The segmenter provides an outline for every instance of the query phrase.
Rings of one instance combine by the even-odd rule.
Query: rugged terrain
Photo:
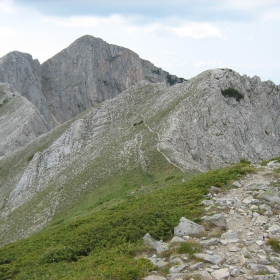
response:
[[[28,54],[13,52],[0,59],[0,247],[0,278],[7,279],[41,279],[123,279],[138,279],[156,268],[153,264],[166,262],[158,273],[170,272],[169,279],[184,279],[191,276],[189,269],[206,277],[220,279],[221,275],[252,278],[253,271],[276,274],[279,270],[278,253],[268,256],[272,249],[266,244],[273,240],[279,248],[278,236],[279,158],[266,167],[255,165],[249,167],[249,161],[254,164],[280,156],[280,87],[269,81],[261,82],[260,78],[241,75],[230,69],[215,69],[206,71],[187,81],[169,74],[127,49],[109,44],[98,38],[84,36],[55,56],[41,65]],[[208,245],[208,235],[200,236],[198,250],[205,245],[207,250],[196,255],[196,260],[214,260],[215,267],[209,267],[203,262],[197,264],[180,254],[175,261],[162,251],[153,257],[150,245],[169,246],[146,235],[147,249],[141,239],[148,231],[157,239],[169,240],[174,227],[181,217],[198,221],[203,213],[209,216],[202,218],[205,229],[215,220],[220,230],[211,234],[228,231]],[[226,236],[233,236],[240,246],[233,246]],[[207,194],[211,186],[217,193]],[[197,203],[208,197],[203,203],[207,209]],[[245,259],[250,250],[251,262]],[[234,179],[237,189],[231,189]],[[192,226],[203,227],[190,221]],[[242,258],[237,260],[237,251]]]
[[[205,206],[205,211],[207,215],[202,217],[202,226],[182,218],[178,226],[174,228],[175,237],[168,243],[160,242],[147,235],[143,238],[145,242],[156,250],[152,256],[144,256],[149,259],[158,267],[158,271],[154,271],[154,275],[161,274],[163,270],[168,270],[168,277],[152,276],[146,277],[145,280],[160,280],[173,279],[180,280],[199,277],[203,279],[278,279],[280,267],[280,250],[274,251],[280,236],[279,212],[279,172],[280,164],[276,161],[270,161],[267,166],[255,165],[254,173],[249,174],[233,182],[230,189],[223,190],[213,186],[206,198],[200,203]],[[182,254],[176,253],[176,248],[187,248],[187,244],[193,247],[193,252],[187,250]]]
[[[171,87],[161,84],[154,84],[144,81],[132,87],[115,98],[89,110],[53,130],[48,134],[37,139],[24,148],[0,161],[1,167],[1,208],[0,219],[2,239],[2,244],[27,236],[43,227],[56,217],[79,202],[87,195],[113,178],[141,172],[153,178],[160,166],[171,165],[185,173],[210,170],[237,162],[243,158],[255,162],[270,158],[280,154],[279,135],[279,121],[279,87],[270,82],[261,82],[258,77],[248,78],[228,69],[217,69],[207,71],[188,81]],[[227,94],[225,90],[233,87],[236,91],[233,96]]]
[[[107,43],[101,39],[90,36],[85,36],[78,39],[68,47],[41,65],[37,59],[34,60],[30,54],[23,53],[16,51],[10,53],[0,59],[0,83],[8,83],[19,93],[35,106],[41,119],[34,118],[32,127],[29,126],[29,122],[24,124],[27,133],[24,141],[12,134],[0,139],[1,144],[0,149],[0,155],[9,153],[22,146],[34,139],[34,135],[39,136],[51,130],[52,128],[69,120],[85,110],[94,106],[105,100],[112,99],[123,91],[143,80],[151,82],[161,82],[169,86],[184,81],[184,78],[179,78],[155,66],[148,61],[142,59],[135,53],[128,49]],[[10,114],[6,116],[2,113],[1,118],[9,121]],[[10,145],[7,141],[17,142],[17,145]],[[41,130],[41,123],[43,123],[46,129]],[[10,130],[17,129],[12,127],[13,121],[10,125]],[[26,105],[21,104],[21,107]]]

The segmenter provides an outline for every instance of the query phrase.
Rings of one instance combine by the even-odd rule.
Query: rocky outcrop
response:
[[[47,126],[45,122],[35,105],[26,98],[19,93],[15,91],[13,87],[8,84],[0,83],[0,153],[0,157],[11,152],[16,150],[30,142],[35,139],[39,136],[49,131],[49,127]]]
[[[37,109],[41,117],[41,120],[50,131],[53,127],[53,123],[46,101],[41,89],[41,67],[39,62],[36,58],[34,61],[30,54],[14,51],[1,58],[0,59],[0,82],[5,83],[12,85],[14,89],[18,92],[34,105]]]
[[[237,73],[229,69],[217,69],[202,73],[182,86],[182,90],[189,96],[179,103],[166,120],[166,125],[160,132],[159,149],[165,153],[170,160],[186,171],[194,166],[202,171],[219,167],[239,161],[242,157],[255,162],[280,154],[280,113],[279,109],[280,103],[280,87],[269,81],[263,82],[257,77],[250,78],[245,75],[241,76]],[[227,89],[233,89],[237,91],[239,96],[224,94]]]
[[[184,79],[180,79],[156,67],[148,61],[142,59],[135,53],[128,49],[107,43],[101,39],[90,36],[84,36],[75,41],[73,44],[42,64],[42,89],[47,101],[49,109],[57,121],[62,123],[72,118],[81,112],[105,100],[112,99],[120,93],[132,86],[143,80],[151,82],[161,82],[172,85],[176,83],[184,81]]]

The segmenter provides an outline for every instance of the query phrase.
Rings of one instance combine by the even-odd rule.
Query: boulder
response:
[[[198,234],[201,232],[205,231],[204,227],[194,222],[189,220],[184,217],[183,216],[180,220],[180,223],[176,226],[174,228],[174,235],[177,236],[181,236],[194,234]]]
[[[221,227],[227,228],[227,222],[226,217],[222,214],[216,214],[212,216],[205,216],[201,218],[203,222],[208,222],[213,225]]]
[[[229,269],[227,268],[223,268],[216,270],[210,274],[216,279],[224,279],[229,277],[230,275]]]
[[[165,251],[169,249],[169,247],[168,243],[163,242],[162,240],[158,241],[153,238],[148,232],[143,238],[143,239],[145,243],[146,244],[152,247],[156,250],[158,254],[160,254]]]
[[[221,256],[217,255],[212,255],[201,253],[197,253],[193,255],[195,256],[195,257],[199,259],[201,259],[207,262],[212,263],[217,265],[222,263],[224,260],[225,259]]]

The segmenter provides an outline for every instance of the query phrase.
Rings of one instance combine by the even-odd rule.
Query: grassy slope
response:
[[[152,178],[144,174],[134,179],[133,175],[107,182],[107,187],[119,189],[123,188],[123,192],[110,193],[106,191],[106,187],[97,189],[95,196],[88,196],[83,204],[69,212],[63,219],[58,220],[40,232],[27,239],[16,242],[0,249],[0,279],[139,279],[152,269],[152,265],[147,260],[141,259],[136,260],[135,256],[143,251],[142,237],[148,232],[156,238],[166,240],[172,236],[173,228],[183,216],[194,220],[201,215],[203,210],[199,203],[207,192],[209,187],[217,182],[226,183],[246,171],[246,162],[225,169],[215,170],[192,177],[182,184],[181,179],[183,174],[174,169],[165,170]],[[143,185],[135,194],[125,194],[126,186],[130,184]],[[169,172],[167,177],[165,171]]]

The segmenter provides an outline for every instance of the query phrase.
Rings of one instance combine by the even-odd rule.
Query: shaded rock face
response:
[[[49,130],[53,128],[53,125],[51,116],[44,96],[41,89],[41,67],[39,62],[37,59],[33,60],[32,56],[28,54],[14,51],[1,58],[0,59],[0,82],[9,84],[13,86],[13,88],[33,104],[37,109],[42,121],[47,128]]]
[[[49,127],[45,124],[44,120],[40,114],[38,110],[33,103],[19,93],[15,91],[15,89],[8,84],[0,83],[0,153],[0,157],[13,151],[25,145],[35,139],[42,134],[49,132]]]
[[[100,39],[89,36],[84,36],[56,55],[42,64],[42,89],[50,110],[53,115],[58,122],[62,123],[72,118],[81,112],[107,99],[111,99],[131,86],[143,80],[151,82],[162,82],[168,84],[175,84],[184,80],[171,75],[161,69],[156,67],[148,61],[143,60],[135,53],[128,49],[114,45],[111,45]]]

